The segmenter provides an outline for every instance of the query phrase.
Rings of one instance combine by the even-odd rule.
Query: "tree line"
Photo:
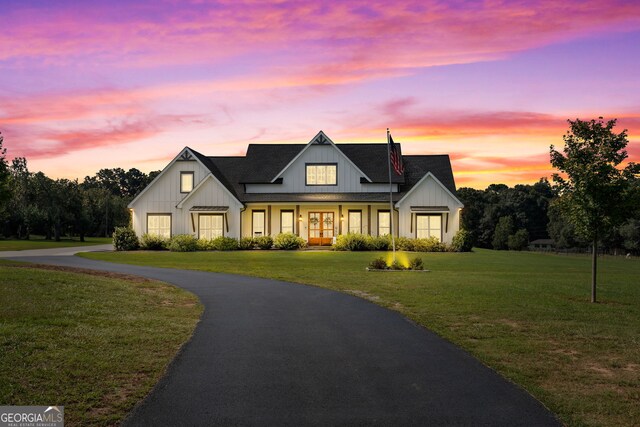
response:
[[[558,193],[558,189],[544,178],[531,185],[516,185],[512,187],[502,184],[493,184],[482,190],[465,187],[458,189],[457,193],[459,198],[465,205],[461,215],[461,227],[471,233],[474,246],[484,248],[521,250],[526,248],[530,242],[539,239],[553,239],[557,249],[578,250],[587,250],[592,242],[578,233],[575,226],[561,209],[562,198]],[[599,238],[602,250],[608,252],[621,251],[640,254],[640,209],[626,211],[628,217],[620,226],[614,227]],[[640,179],[633,182],[637,192],[640,193]]]
[[[64,179],[53,179],[40,172],[29,172],[26,158],[18,157],[9,162],[6,157],[6,150],[3,146],[3,138],[0,134],[0,234],[6,238],[28,239],[32,235],[40,235],[48,239],[59,240],[65,236],[77,236],[82,242],[86,236],[111,236],[116,226],[127,226],[130,220],[127,204],[156,177],[159,171],[146,174],[134,168],[127,171],[121,168],[102,169],[92,176],[86,176],[83,181]]]

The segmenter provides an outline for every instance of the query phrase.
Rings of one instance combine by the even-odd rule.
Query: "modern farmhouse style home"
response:
[[[301,236],[311,245],[330,245],[337,235],[351,233],[378,235],[390,234],[393,214],[394,235],[418,238],[433,236],[449,244],[459,228],[459,214],[463,205],[456,196],[456,189],[448,155],[401,155],[404,170],[402,176],[392,172],[391,186],[389,180],[387,144],[336,144],[321,131],[307,144],[250,144],[245,157],[205,156],[188,147],[184,148],[130,204],[133,227],[137,234],[149,233],[168,237],[178,234],[191,234],[199,238],[261,236],[289,232]],[[390,208],[390,185],[393,199],[393,213]]]

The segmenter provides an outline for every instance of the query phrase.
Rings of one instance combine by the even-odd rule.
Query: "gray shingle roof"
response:
[[[245,157],[208,157],[191,150],[222,184],[241,202],[299,202],[310,201],[345,202],[383,202],[388,200],[388,193],[245,193],[245,183],[261,183],[270,182],[307,144],[250,144]],[[399,183],[399,192],[394,194],[394,201],[398,201],[430,171],[454,196],[456,191],[455,183],[448,155],[402,155],[405,169],[404,177],[392,174],[394,183]],[[339,149],[374,182],[383,183],[388,182],[387,148],[386,144],[335,144]]]
[[[363,172],[375,183],[389,183],[388,164],[388,153],[387,144],[368,144],[362,143],[360,144],[336,144],[337,147]],[[397,175],[392,170],[392,183],[404,183],[406,177]],[[402,156],[401,144],[395,143]]]
[[[303,149],[308,145],[306,144],[250,144],[247,150],[245,167],[243,175],[240,182],[245,183],[270,183],[283,168]]]
[[[209,157],[205,156],[198,152],[190,148],[189,148],[194,155],[202,162],[221,183],[240,201],[240,194],[237,189],[233,184],[234,180],[229,178],[229,172],[226,167],[224,174],[218,166]]]
[[[403,196],[429,172],[431,172],[452,194],[456,195],[456,188],[449,157],[448,155],[403,155],[403,163],[405,167],[405,183],[398,188]]]

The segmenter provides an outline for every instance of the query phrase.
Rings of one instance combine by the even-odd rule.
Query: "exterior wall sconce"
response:
[[[303,218],[301,214],[300,214],[298,219],[301,223],[303,220]]]

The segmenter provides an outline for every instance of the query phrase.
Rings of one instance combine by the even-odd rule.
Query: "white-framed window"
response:
[[[362,233],[362,211],[354,211],[350,210],[348,213],[348,233]]]
[[[194,180],[194,172],[181,172],[180,175],[180,192],[183,193],[188,193],[192,191],[193,190]]]
[[[257,211],[252,211],[252,236],[256,237],[265,235],[265,211],[259,211],[255,210]]]
[[[390,234],[391,230],[390,215],[390,211],[378,211],[378,236],[382,236],[385,235]]]
[[[151,235],[155,235],[167,238],[171,237],[171,214],[147,214],[147,233]]]
[[[441,237],[442,227],[442,215],[437,215],[417,214],[416,219],[416,238],[423,238],[436,237],[440,242],[442,235]]]
[[[225,235],[224,234],[224,218],[223,214],[199,214],[199,238],[204,239],[210,239]]]
[[[317,185],[337,185],[337,164],[306,164],[306,185],[310,186]]]
[[[294,233],[294,211],[289,211],[281,210],[281,224],[280,233]]]

